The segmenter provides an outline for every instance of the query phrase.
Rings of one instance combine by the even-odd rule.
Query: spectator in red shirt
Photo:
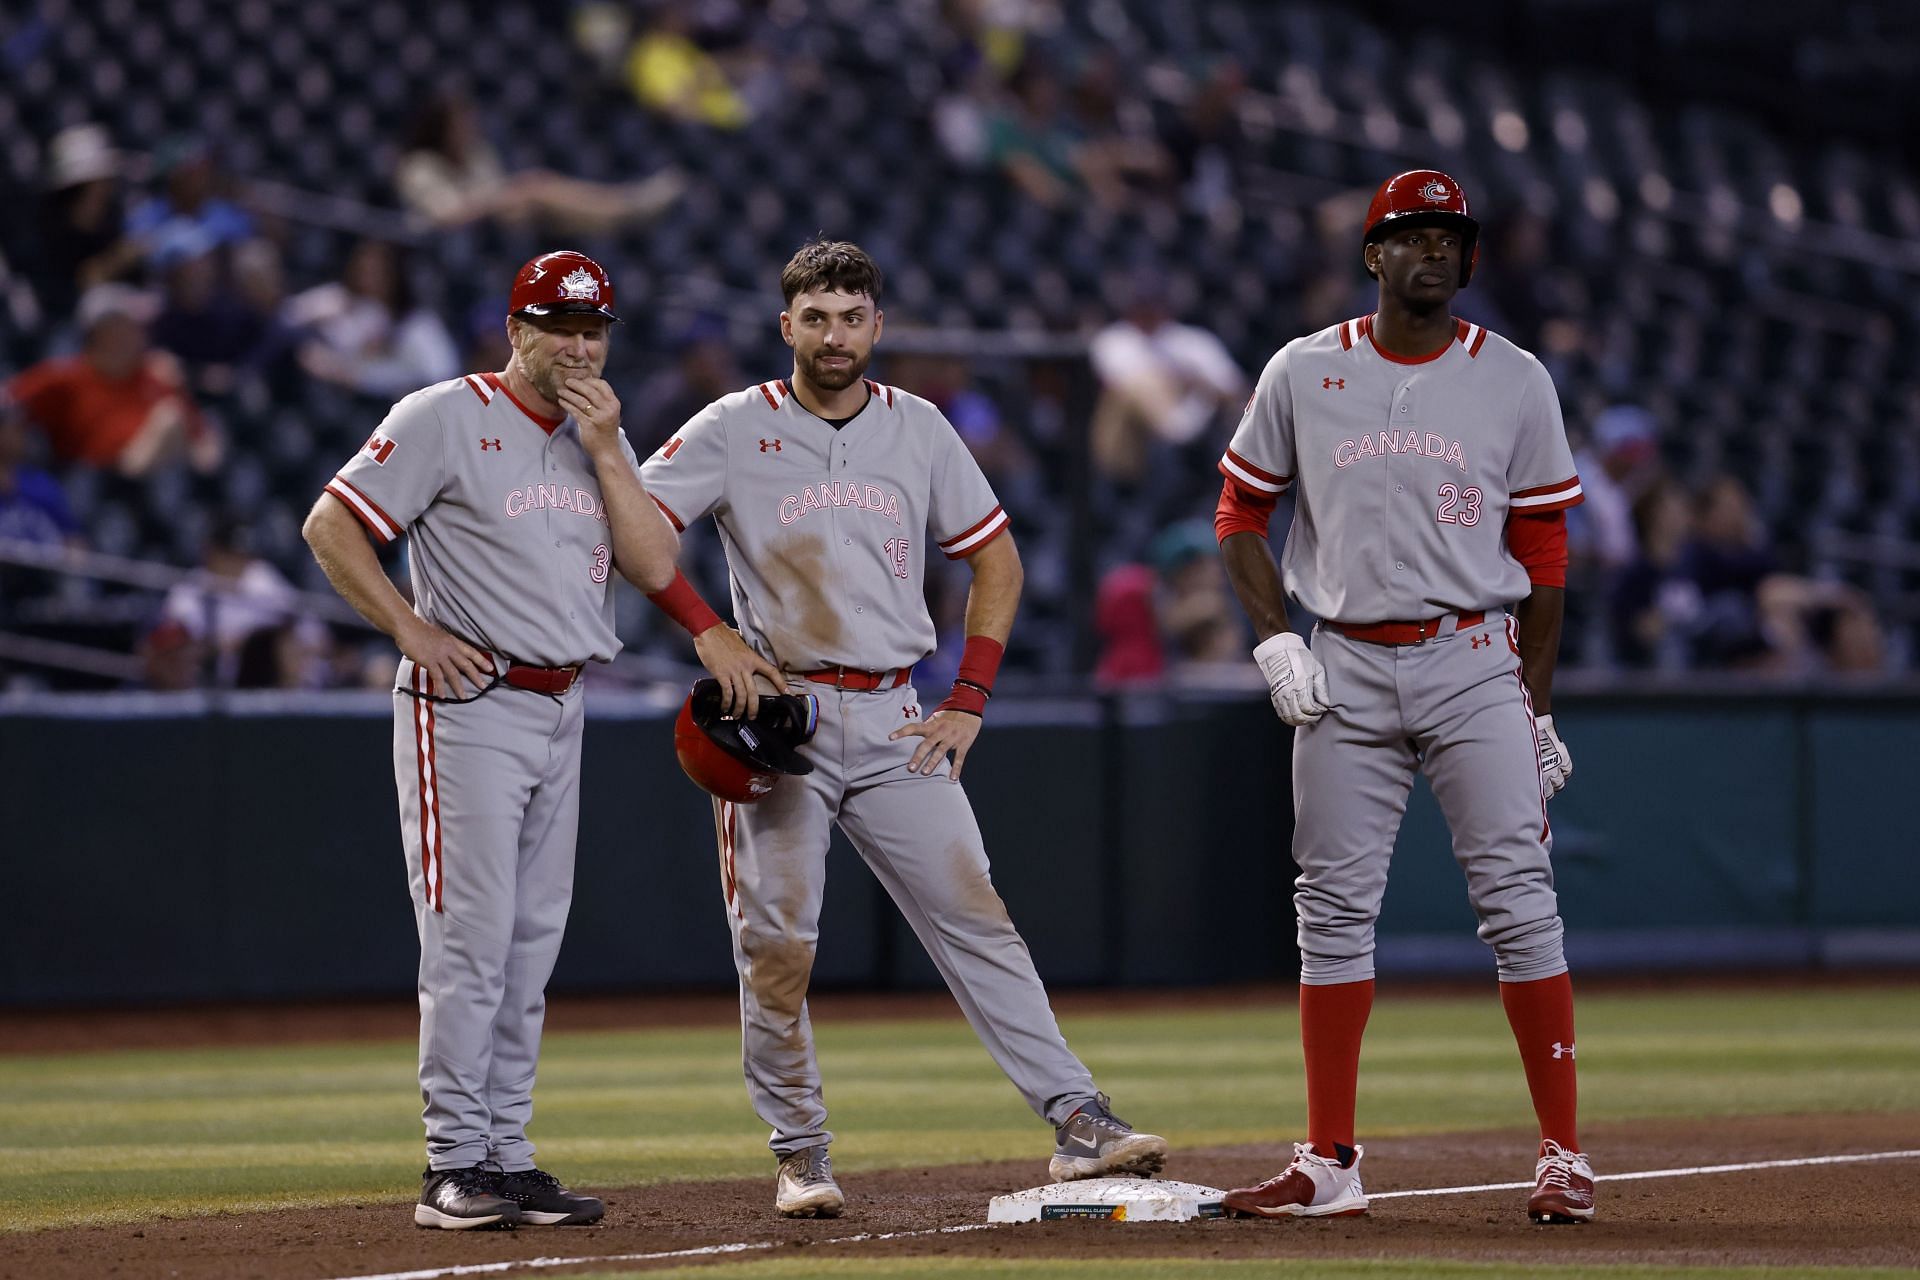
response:
[[[147,326],[153,314],[152,299],[127,285],[112,283],[93,286],[81,298],[75,315],[86,338],[79,355],[47,359],[19,374],[7,388],[8,395],[45,434],[60,461],[114,469],[131,478],[184,454],[197,471],[211,472],[220,462],[222,442],[191,400],[175,359],[150,347]]]

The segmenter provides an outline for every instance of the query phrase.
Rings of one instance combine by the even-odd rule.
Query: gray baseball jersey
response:
[[[1549,512],[1573,505],[1582,497],[1550,377],[1533,356],[1477,326],[1458,321],[1454,341],[1427,358],[1402,358],[1377,346],[1368,316],[1292,341],[1269,362],[1219,467],[1232,481],[1263,494],[1294,493],[1295,511],[1282,562],[1287,593],[1321,618],[1310,647],[1325,669],[1331,710],[1295,733],[1294,748],[1296,902],[1304,984],[1352,983],[1373,976],[1374,931],[1395,840],[1416,769],[1426,772],[1451,830],[1483,939],[1493,947],[1503,981],[1529,981],[1565,971],[1532,709],[1522,675],[1515,620],[1501,611],[1533,590],[1525,570],[1506,548],[1509,513]],[[1354,638],[1329,625],[1435,620],[1435,634],[1420,644],[1389,644]]]
[[[1478,326],[1458,321],[1457,340],[1428,358],[1409,360],[1376,347],[1368,316],[1293,340],[1264,369],[1220,466],[1234,481],[1263,494],[1296,494],[1295,514],[1282,559],[1286,592],[1317,616],[1355,623],[1428,618],[1445,612],[1496,609],[1530,594],[1527,573],[1505,547],[1508,512],[1548,512],[1578,503],[1581,493],[1551,377],[1531,354]]]
[[[919,698],[905,671],[935,647],[921,582],[928,531],[944,555],[965,558],[1006,530],[1008,521],[976,463],[940,411],[923,399],[870,381],[867,407],[837,430],[800,406],[785,382],[771,382],[722,398],[694,418],[642,466],[645,484],[679,528],[711,512],[726,546],[736,619],[749,642],[790,674],[789,689],[821,699],[819,730],[802,751],[815,771],[783,780],[758,804],[715,803],[722,889],[741,983],[744,1071],[756,1113],[771,1126],[770,1147],[783,1154],[831,1142],[806,997],[824,888],[830,827],[838,824],[915,930],[982,1042],[1034,1111],[1058,1125],[1095,1094],[1094,1082],[1062,1038],[1031,958],[992,883],[980,833],[962,786],[908,767],[919,738],[890,739],[895,729],[922,716]],[[800,674],[836,665],[890,674],[874,688],[837,690]]]
[[[428,701],[417,694],[447,695],[408,659],[401,659],[395,693],[394,764],[405,853],[421,948],[418,980],[422,1014],[419,1068],[430,1167],[532,1168],[534,1148],[525,1135],[544,1016],[544,988],[558,953],[571,900],[584,703],[579,681],[557,698],[504,685],[465,703]],[[408,537],[416,613],[493,654],[497,671],[512,661],[550,668],[611,659],[621,646],[614,635],[611,538],[597,477],[571,418],[545,419],[522,405],[490,372],[436,384],[404,398],[327,487],[381,544]]]
[[[961,558],[1005,530],[1008,521],[978,465],[938,408],[917,396],[871,382],[869,406],[838,431],[800,406],[783,379],[725,396],[694,417],[643,464],[643,481],[678,530],[711,513],[716,519],[731,571],[734,614],[742,634],[754,648],[788,671],[804,671],[839,665],[871,671],[910,667],[934,651],[936,636],[925,602],[923,577],[928,531],[945,556]]]
[[[571,418],[543,419],[521,404],[494,374],[486,372],[435,384],[398,401],[378,430],[327,486],[384,546],[406,532],[416,613],[457,636],[522,663],[552,667],[611,660],[622,647],[615,633],[611,537],[596,475]],[[621,444],[632,466],[638,463],[622,435]]]

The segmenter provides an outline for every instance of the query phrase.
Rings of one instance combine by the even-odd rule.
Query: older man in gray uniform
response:
[[[1582,496],[1550,376],[1532,355],[1450,313],[1450,301],[1472,274],[1478,230],[1457,182],[1436,170],[1413,170],[1383,182],[1368,211],[1362,262],[1379,283],[1378,312],[1291,342],[1269,362],[1220,466],[1226,477],[1217,522],[1226,569],[1262,640],[1255,651],[1280,718],[1297,727],[1293,754],[1301,1017],[1310,1138],[1280,1176],[1226,1196],[1228,1210],[1271,1217],[1365,1213],[1354,1132],[1359,1049],[1373,996],[1374,932],[1393,848],[1416,769],[1424,771],[1446,818],[1483,939],[1494,951],[1503,1003],[1518,1046],[1542,1135],[1527,1212],[1537,1222],[1580,1223],[1594,1217],[1593,1173],[1577,1142],[1573,1006],[1551,865],[1546,799],[1566,781],[1572,765],[1549,714],[1567,563],[1564,511]],[[1266,532],[1278,496],[1291,491],[1297,504],[1284,552],[1284,592],[1321,619],[1310,645],[1290,628]]]
[[[1054,1180],[1159,1171],[1167,1144],[1120,1121],[1062,1038],[1029,954],[992,884],[982,837],[958,778],[977,734],[1017,606],[1022,576],[1005,512],[954,429],[930,402],[862,377],[881,331],[880,272],[862,250],[844,242],[806,244],[783,271],[782,335],[794,351],[793,374],[722,398],[692,419],[643,465],[646,484],[678,529],[712,514],[727,552],[738,633],[722,624],[682,578],[654,599],[693,634],[700,659],[725,687],[730,709],[754,712],[758,681],[820,698],[819,729],[801,752],[814,772],[782,779],[769,796],[750,806],[716,801],[722,884],[741,984],[744,1071],[756,1112],[773,1127],[777,1211],[788,1216],[836,1216],[845,1200],[830,1171],[824,1099],[806,1003],[832,823],[840,826],[907,918],[980,1038],[1035,1112],[1055,1126]],[[944,701],[924,717],[910,670],[936,647],[922,584],[929,533],[942,553],[973,571],[960,676]]]
[[[407,866],[420,943],[420,1075],[429,1158],[414,1222],[441,1228],[597,1222],[605,1209],[536,1167],[526,1134],[549,980],[570,906],[576,838],[585,663],[610,661],[621,646],[614,633],[613,570],[648,592],[670,583],[678,540],[640,483],[637,459],[620,428],[620,404],[601,374],[607,353],[615,294],[604,270],[585,255],[561,250],[528,261],[512,286],[507,327],[514,353],[506,369],[439,383],[405,397],[325,489],[303,532],[339,592],[402,649],[395,691],[394,764]],[[385,575],[373,549],[407,536],[415,601],[411,608]]]

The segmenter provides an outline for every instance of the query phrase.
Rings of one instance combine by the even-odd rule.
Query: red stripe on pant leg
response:
[[[1539,785],[1542,825],[1540,837],[1543,843],[1550,838],[1551,830],[1546,808],[1547,800],[1544,777],[1538,770],[1539,753],[1538,738],[1539,733],[1530,694],[1524,679],[1523,665],[1515,667],[1515,676],[1519,684],[1528,720],[1530,736],[1529,740],[1536,764],[1536,779]],[[1506,621],[1509,643],[1515,654],[1519,653],[1517,641],[1517,622],[1510,613]]]
[[[411,698],[416,742],[416,773],[420,810],[419,825],[420,857],[425,905],[432,906],[432,875],[428,801],[429,785],[425,729],[425,709],[427,705],[420,697]],[[421,671],[417,664],[411,676],[412,689],[416,694],[423,691]]]
[[[737,894],[737,872],[735,859],[737,835],[737,805],[727,801],[724,806],[725,840],[729,901],[733,906],[737,917],[744,922],[744,911]]]
[[[1300,1013],[1308,1108],[1308,1137],[1316,1152],[1328,1158],[1337,1158],[1335,1144],[1354,1146],[1358,1063],[1362,1040],[1374,995],[1374,980],[1326,985],[1300,985]]]
[[[432,819],[434,883],[432,887],[432,900],[435,912],[444,912],[444,865],[441,815],[439,801],[441,778],[438,771],[436,743],[437,713],[434,704],[429,702],[426,706],[427,738],[427,756],[433,787],[431,810]],[[432,681],[429,675],[428,690],[432,691]]]
[[[1572,1151],[1581,1151],[1577,1137],[1577,1076],[1574,1058],[1574,1016],[1570,975],[1564,972],[1554,977],[1530,982],[1499,983],[1503,1006],[1518,1046],[1530,1095],[1539,1121],[1541,1135]]]

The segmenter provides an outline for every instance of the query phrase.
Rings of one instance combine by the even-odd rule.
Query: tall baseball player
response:
[[[806,1001],[832,823],[840,826],[907,918],[985,1046],[1033,1109],[1057,1128],[1050,1174],[1056,1181],[1160,1169],[1167,1143],[1119,1121],[1061,1035],[1028,951],[992,884],[982,838],[958,778],[978,732],[1018,601],[1023,576],[1005,513],[954,429],[928,401],[862,378],[882,328],[879,269],[853,244],[817,241],[801,248],[782,272],[781,334],[794,351],[793,374],[722,398],[694,417],[642,466],[644,481],[678,530],[711,513],[726,548],[739,633],[723,625],[683,577],[653,599],[693,634],[700,659],[725,688],[729,713],[758,711],[758,681],[819,698],[818,729],[800,752],[814,767],[750,806],[715,801],[721,876],[740,980],[745,1078],[756,1113],[772,1126],[777,1210],[788,1217],[837,1216],[845,1204],[828,1159],[829,1130]],[[929,536],[947,558],[964,560],[973,574],[960,674],[944,701],[924,716],[910,672],[936,645],[921,583]]]
[[[1269,1216],[1358,1214],[1367,1210],[1354,1134],[1357,1059],[1374,992],[1374,930],[1393,848],[1416,768],[1425,772],[1449,825],[1483,940],[1490,944],[1543,1138],[1528,1212],[1536,1222],[1585,1222],[1594,1216],[1593,1174],[1577,1143],[1573,1006],[1552,875],[1546,802],[1572,772],[1550,713],[1567,560],[1564,510],[1582,498],[1551,377],[1531,354],[1450,314],[1450,301],[1473,273],[1478,230],[1459,185],[1444,173],[1419,169],[1386,180],[1368,209],[1362,260],[1380,286],[1377,312],[1289,343],[1268,364],[1220,466],[1226,478],[1216,519],[1225,566],[1261,640],[1254,651],[1281,719],[1296,728],[1293,769],[1301,1014],[1310,1138],[1280,1176],[1225,1197],[1229,1210]],[[1320,619],[1310,643],[1288,628],[1281,581],[1265,536],[1280,494],[1296,499],[1283,559],[1285,594]]]
[[[427,1227],[594,1223],[604,1214],[601,1200],[574,1194],[536,1166],[527,1127],[544,1012],[544,989],[558,953],[571,898],[576,836],[585,663],[615,656],[613,570],[650,592],[672,581],[678,540],[641,487],[637,459],[620,428],[620,404],[602,377],[614,315],[614,290],[602,267],[582,254],[558,251],[530,260],[514,279],[506,324],[513,354],[505,370],[436,383],[399,401],[366,444],[326,487],[303,528],[314,554],[339,592],[402,649],[395,689],[394,762],[405,854],[419,937],[420,1069],[429,1162],[414,1222]],[[373,548],[407,537],[415,602],[412,608],[385,576]]]

